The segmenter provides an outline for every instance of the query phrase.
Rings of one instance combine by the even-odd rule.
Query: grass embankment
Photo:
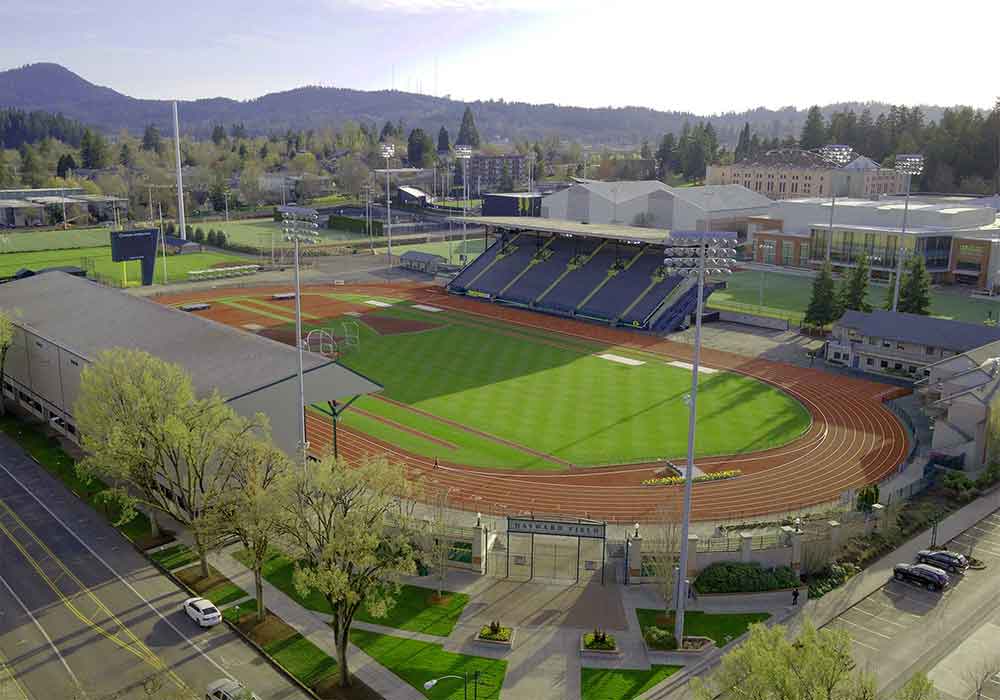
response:
[[[431,600],[436,592],[431,589],[408,585],[403,585],[394,605],[385,617],[377,618],[372,616],[362,607],[358,612],[355,619],[388,627],[445,637],[451,633],[469,599],[466,594],[447,592],[441,602]],[[331,614],[332,610],[327,602],[320,594],[312,593],[303,597],[296,589],[293,581],[294,565],[292,560],[278,553],[269,555],[263,570],[265,580],[304,607],[322,613]],[[246,554],[242,552],[234,556],[245,565],[247,560]]]

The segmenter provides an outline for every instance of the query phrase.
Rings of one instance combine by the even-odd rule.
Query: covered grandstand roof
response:
[[[0,305],[19,311],[14,323],[91,361],[102,351],[116,347],[139,349],[184,367],[191,375],[197,391],[207,393],[215,389],[228,401],[297,376],[297,352],[293,347],[253,334],[245,332],[68,274],[56,271],[9,282],[0,287]],[[381,386],[323,356],[306,352],[303,360],[309,383],[321,384],[329,400],[381,391]]]
[[[634,241],[646,243],[663,243],[669,234],[668,230],[613,224],[590,224],[577,221],[539,217],[457,217],[457,220],[507,230],[523,230],[625,241]]]

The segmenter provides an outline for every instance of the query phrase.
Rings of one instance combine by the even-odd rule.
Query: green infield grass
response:
[[[383,394],[360,398],[342,417],[346,425],[424,456],[485,467],[538,470],[662,459],[686,454],[687,408],[684,398],[690,389],[690,372],[655,357],[530,330],[524,331],[455,312],[427,313],[400,304],[365,316],[372,319],[419,320],[432,325],[424,330],[381,335],[373,326],[360,322],[360,350],[347,351],[340,362],[384,385]],[[773,387],[732,372],[705,373],[700,380],[698,455],[728,454],[764,449],[784,444],[802,434],[810,424],[810,416],[800,403]],[[602,352],[639,360],[645,364],[634,366],[598,357]]]
[[[713,293],[708,300],[708,307],[753,313],[787,319],[794,324],[799,324],[808,305],[811,294],[813,278],[808,276],[756,271],[741,271],[726,277],[727,288]],[[933,315],[956,320],[978,323],[985,321],[991,311],[995,320],[1000,314],[1000,302],[972,298],[958,291],[946,290],[933,290],[931,295],[932,303],[931,311]],[[869,286],[867,301],[875,308],[884,308],[889,288],[883,284]]]
[[[110,244],[109,228],[102,227],[61,230],[19,230],[0,234],[0,254],[96,247]]]

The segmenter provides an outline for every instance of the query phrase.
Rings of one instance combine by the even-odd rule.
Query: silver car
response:
[[[259,696],[249,690],[241,683],[235,680],[223,678],[210,683],[207,687],[205,696],[206,700],[261,700]]]

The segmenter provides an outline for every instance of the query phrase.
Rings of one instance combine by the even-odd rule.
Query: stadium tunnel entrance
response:
[[[492,576],[520,581],[574,585],[600,582],[605,585],[608,560],[606,553],[606,522],[581,519],[541,519],[530,517],[507,517],[507,531],[490,539],[488,572]]]

